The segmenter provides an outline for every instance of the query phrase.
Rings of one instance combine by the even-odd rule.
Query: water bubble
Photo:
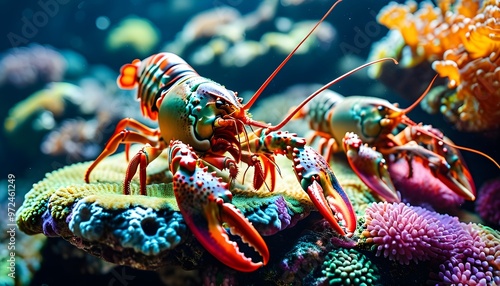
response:
[[[101,16],[96,19],[96,27],[101,30],[106,30],[110,25],[110,21],[108,17],[105,16]]]

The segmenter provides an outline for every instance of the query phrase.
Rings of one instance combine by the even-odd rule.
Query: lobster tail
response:
[[[159,53],[142,60],[134,60],[132,63],[124,65],[121,69],[120,75],[117,80],[119,87],[125,89],[132,89],[138,86],[137,97],[141,102],[141,110],[143,115],[155,121],[158,116],[158,111],[157,102],[164,92],[169,90],[171,87],[189,77],[198,76],[195,70],[180,57],[171,53]]]
[[[141,62],[141,61],[137,59],[132,62],[133,63],[123,65],[121,68],[119,78],[118,76],[117,82],[118,86],[123,89],[132,89],[136,87],[138,83],[138,69]]]

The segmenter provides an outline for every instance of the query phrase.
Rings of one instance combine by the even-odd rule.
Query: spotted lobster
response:
[[[407,159],[409,172],[405,177],[420,176],[426,178],[435,178],[445,185],[450,190],[466,200],[475,200],[475,187],[472,177],[458,149],[463,149],[474,152],[486,157],[499,166],[491,157],[479,151],[457,146],[439,130],[429,125],[418,124],[412,121],[406,114],[412,110],[425,96],[433,84],[435,77],[421,97],[406,109],[402,109],[384,99],[364,96],[354,96],[344,97],[336,93],[322,93],[304,107],[295,115],[294,119],[305,118],[313,131],[308,138],[308,143],[318,142],[318,149],[326,158],[330,158],[334,152],[344,151],[351,167],[360,178],[380,199],[390,202],[397,202],[401,201],[401,195],[395,188],[391,175],[400,171],[390,167],[393,162]],[[426,174],[412,174],[412,164],[419,164]],[[316,94],[321,92],[331,85],[327,84],[314,93]]]
[[[253,184],[257,190],[270,178],[269,190],[273,191],[276,172],[274,156],[280,154],[291,160],[297,179],[321,214],[340,235],[350,235],[356,229],[356,217],[350,202],[325,159],[306,143],[306,139],[279,129],[292,118],[293,113],[275,127],[250,118],[248,111],[269,83],[305,40],[327,16],[340,1],[337,1],[302,41],[286,58],[263,84],[245,105],[236,93],[213,81],[201,76],[179,56],[171,53],[161,53],[124,65],[117,81],[122,89],[136,89],[143,115],[158,122],[159,128],[151,128],[132,118],[126,118],[120,121],[101,154],[89,167],[85,175],[85,181],[90,182],[92,170],[105,158],[115,152],[120,144],[125,144],[127,152],[131,143],[147,144],[129,162],[124,182],[124,193],[129,195],[131,180],[139,168],[140,194],[146,194],[146,167],[164,151],[168,152],[175,196],[184,219],[198,241],[215,257],[225,264],[239,271],[253,271],[266,264],[269,258],[269,252],[265,242],[249,221],[231,204],[230,181],[236,178],[239,161],[255,168]],[[226,227],[248,244],[262,257],[261,261],[254,262],[243,254],[231,239]],[[225,182],[215,171],[227,170],[231,180]],[[366,64],[345,74],[339,80],[368,65]],[[252,126],[259,129],[246,132],[245,126]],[[303,102],[312,100],[313,95]]]

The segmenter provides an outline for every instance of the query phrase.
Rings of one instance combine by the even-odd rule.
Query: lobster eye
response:
[[[381,105],[380,104],[377,108],[379,112],[380,111],[381,112],[385,110],[385,107]]]
[[[225,105],[223,101],[219,99],[217,99],[215,104],[216,108],[220,109]]]

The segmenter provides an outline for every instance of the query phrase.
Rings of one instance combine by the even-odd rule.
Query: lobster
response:
[[[293,117],[293,112],[278,125],[274,126],[251,119],[248,111],[270,82],[312,32],[328,15],[340,1],[336,1],[306,36],[275,70],[256,92],[248,102],[243,105],[243,101],[236,93],[213,81],[197,74],[193,68],[177,55],[170,53],[159,53],[142,60],[136,60],[122,67],[117,83],[123,90],[136,88],[143,115],[158,122],[158,128],[151,128],[132,118],[126,118],[120,121],[102,152],[88,168],[84,178],[86,182],[90,182],[91,173],[102,160],[115,152],[120,144],[125,144],[127,157],[130,144],[137,143],[147,144],[129,162],[124,181],[124,194],[130,194],[130,183],[139,168],[140,194],[146,195],[146,167],[165,150],[168,150],[169,169],[172,173],[174,193],[181,212],[189,228],[200,243],[215,257],[225,264],[239,271],[253,271],[266,264],[269,258],[269,252],[262,238],[252,225],[231,203],[230,185],[217,175],[220,170],[228,170],[230,181],[234,180],[238,172],[238,163],[243,162],[255,168],[253,185],[257,190],[270,178],[271,183],[269,189],[273,191],[276,174],[274,155],[284,155],[292,161],[294,171],[304,191],[306,191],[319,212],[340,235],[349,236],[356,229],[356,217],[350,202],[325,159],[306,143],[306,139],[279,129]],[[223,225],[229,226],[233,234],[239,235],[243,241],[253,247],[262,258],[260,262],[254,262],[239,251],[237,244],[232,241]],[[370,64],[389,59],[381,59],[361,66],[339,77],[337,81]],[[246,131],[246,125],[259,128],[251,133]],[[311,95],[303,103],[304,105],[316,95]]]
[[[439,130],[429,125],[418,124],[412,121],[406,114],[416,107],[428,92],[437,76],[436,76],[429,85],[425,92],[408,108],[402,109],[384,99],[364,96],[354,96],[344,97],[336,93],[322,93],[295,115],[295,119],[304,118],[309,121],[309,125],[312,131],[307,140],[311,144],[319,139],[318,150],[328,159],[336,152],[344,152],[351,167],[358,176],[380,199],[390,202],[401,202],[401,194],[397,191],[391,178],[391,172],[396,171],[389,164],[402,158],[408,159],[409,171],[407,178],[420,175],[412,173],[412,163],[422,164],[427,171],[423,176],[427,178],[429,174],[445,185],[450,191],[467,200],[475,201],[475,186],[471,175],[464,162],[458,148],[474,152],[484,156],[500,167],[491,157],[479,151],[456,145]],[[327,84],[314,93],[317,94],[328,88],[331,84]]]

